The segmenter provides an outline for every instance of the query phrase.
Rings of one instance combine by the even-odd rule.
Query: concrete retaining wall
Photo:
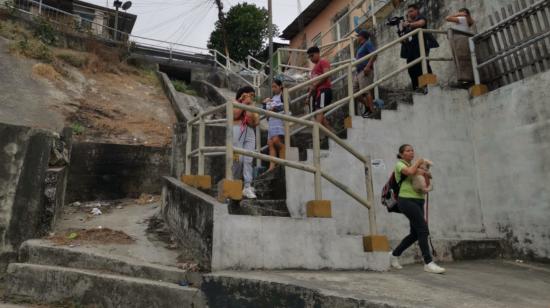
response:
[[[165,222],[168,226],[183,248],[186,253],[184,257],[194,262],[198,262],[203,269],[210,269],[211,264],[212,252],[214,213],[214,207],[219,206],[219,203],[211,197],[193,188],[182,183],[177,179],[166,177],[164,181],[162,201],[162,214]]]
[[[142,193],[157,194],[161,192],[162,183],[161,178],[169,173],[170,148],[165,148],[128,145],[93,143],[76,143],[73,148],[66,200],[68,203],[76,201],[89,201],[105,199],[115,199],[129,197],[137,197]]]
[[[162,213],[169,228],[189,254],[185,257],[200,263],[203,268],[215,270],[232,269],[287,269],[291,268],[314,269],[356,269],[387,270],[389,266],[389,259],[386,252],[378,253],[364,253],[363,248],[362,237],[341,235],[336,232],[335,221],[331,219],[296,219],[281,217],[230,215],[226,204],[220,203],[210,196],[184,184],[173,178],[166,178],[163,193]]]
[[[0,253],[13,251],[25,240],[43,235],[53,226],[63,204],[63,198],[65,190],[65,168],[70,150],[70,132],[60,138],[57,134],[50,132],[22,126],[11,125],[0,123]]]
[[[513,256],[549,260],[550,209],[548,203],[550,194],[546,179],[548,174],[549,156],[545,154],[549,149],[550,132],[549,121],[550,111],[547,102],[550,73],[546,72],[500,89],[480,98],[470,101],[465,90],[450,91],[432,87],[428,95],[414,95],[414,105],[400,105],[397,111],[383,111],[382,120],[367,120],[357,117],[353,118],[353,128],[348,130],[348,142],[356,149],[373,158],[373,182],[379,232],[389,236],[394,247],[409,229],[405,216],[388,213],[379,203],[379,194],[394,166],[399,145],[405,143],[412,144],[416,150],[416,156],[431,159],[435,163],[433,170],[435,189],[430,195],[430,228],[433,238],[438,240],[441,249],[452,255],[454,246],[461,241],[504,239],[504,247],[514,247]],[[323,196],[333,201],[333,216],[338,223],[337,228],[343,234],[368,234],[368,213],[366,209],[330,184],[323,182]],[[322,165],[338,179],[358,192],[365,194],[363,166],[338,146],[331,142],[329,152],[323,152]],[[293,217],[304,217],[305,203],[313,197],[313,176],[287,168],[287,192],[289,208]],[[405,263],[418,258],[410,254],[406,256]]]
[[[472,133],[477,165],[477,179],[485,227],[491,236],[504,237],[512,246],[518,255],[530,258],[550,260],[550,187],[548,183],[550,171],[550,103],[549,97],[550,72],[546,72],[496,90],[472,101]]]

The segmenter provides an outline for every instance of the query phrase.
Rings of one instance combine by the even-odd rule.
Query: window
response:
[[[321,33],[318,33],[311,41],[311,46],[319,46],[317,47],[321,46]]]
[[[350,22],[350,14],[348,14],[348,6],[338,13],[332,18],[332,27],[331,32],[333,41],[339,40],[345,37],[349,33],[351,29]]]

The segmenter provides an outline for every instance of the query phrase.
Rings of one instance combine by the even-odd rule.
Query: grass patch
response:
[[[24,38],[10,43],[10,51],[24,56],[30,58],[42,61],[48,63],[52,62],[53,56],[51,49],[45,44],[39,40],[34,38]]]
[[[19,24],[13,22],[9,20],[3,20],[5,21],[0,20],[0,36],[2,36],[8,39],[13,40],[20,40],[26,38],[32,38],[33,36],[31,32]]]
[[[77,135],[81,135],[85,130],[84,126],[79,123],[74,122],[71,126],[72,129],[74,134]]]
[[[55,81],[61,79],[61,76],[59,72],[51,65],[49,64],[39,63],[37,64],[36,64],[32,67],[32,71],[33,75],[43,77],[51,81]]]
[[[87,66],[89,62],[89,56],[85,53],[68,50],[59,50],[54,52],[56,58],[70,65],[75,67],[80,68]]]
[[[176,91],[184,93],[190,95],[194,96],[198,96],[198,93],[193,89],[191,89],[189,85],[188,85],[184,82],[180,80],[172,80],[172,83]]]

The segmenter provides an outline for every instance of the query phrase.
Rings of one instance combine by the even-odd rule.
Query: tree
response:
[[[256,56],[262,52],[267,45],[267,41],[269,34],[268,28],[269,22],[268,11],[264,8],[260,8],[253,4],[249,4],[245,2],[231,7],[224,18],[224,26],[220,20],[215,23],[215,29],[211,34],[207,46],[211,49],[215,49],[224,54],[225,54],[222,26],[226,27],[226,31],[228,45],[228,49],[231,59],[238,61],[245,60],[248,55]],[[274,24],[274,36],[278,34],[278,30]]]

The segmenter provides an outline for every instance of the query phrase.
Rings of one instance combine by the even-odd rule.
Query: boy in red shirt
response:
[[[329,105],[332,101],[332,84],[329,76],[315,82],[310,86],[306,104],[311,104],[311,110],[312,112],[323,108]],[[330,62],[327,60],[320,57],[320,50],[316,45],[307,50],[308,57],[315,66],[313,68],[310,76],[312,79],[329,71],[330,71]],[[323,113],[320,113],[315,116],[315,120],[327,128],[331,129],[329,124]]]

